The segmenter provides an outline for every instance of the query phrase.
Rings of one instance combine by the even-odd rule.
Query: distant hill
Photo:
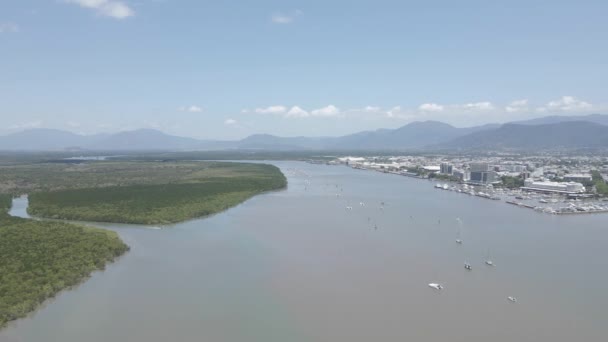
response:
[[[64,131],[51,129],[33,129],[0,137],[0,150],[41,151],[57,151],[76,148],[87,150],[105,150],[109,151],[140,150],[191,150],[222,149],[234,147],[236,143],[230,142],[200,140],[169,135],[159,131],[150,129],[143,129],[112,134],[102,134],[86,136]]]
[[[608,126],[584,121],[571,121],[540,125],[506,124],[497,129],[477,132],[434,146],[438,148],[469,150],[524,150],[557,149],[602,148],[608,147]]]
[[[551,148],[561,147],[568,148],[595,147],[600,146],[607,147],[602,140],[604,129],[608,127],[608,115],[593,114],[584,116],[551,116],[501,125],[493,124],[464,128],[459,128],[437,121],[413,122],[396,129],[381,129],[373,131],[365,131],[338,137],[282,137],[260,133],[237,141],[202,140],[170,135],[157,130],[145,129],[115,133],[86,136],[53,129],[33,129],[0,137],[0,150],[47,151],[54,151],[77,148],[85,150],[101,151],[153,150],[161,151],[214,150],[237,149],[268,150],[400,150],[423,149],[475,149],[484,148],[488,149]]]
[[[103,135],[84,136],[64,131],[52,129],[31,129],[5,136],[0,136],[0,150],[20,150],[24,151],[41,150],[63,150],[72,147],[80,147],[92,144],[106,136]]]
[[[83,147],[94,150],[174,150],[195,149],[201,147],[202,142],[196,139],[172,136],[156,130],[148,129],[137,130],[117,133]]]
[[[556,123],[578,121],[583,121],[595,123],[608,126],[608,115],[598,114],[589,114],[591,115],[575,116],[561,116],[553,115],[529,120],[510,122],[514,124],[533,125],[553,124]]]
[[[344,150],[393,150],[414,149],[447,141],[474,132],[495,128],[500,125],[488,125],[466,128],[457,128],[445,123],[434,121],[412,122],[397,129],[381,129],[374,131],[366,131],[339,137],[321,137],[317,138],[303,137],[279,137],[271,135],[254,135],[241,140],[238,144],[238,148],[286,149],[321,149]]]
[[[336,138],[332,145],[332,148],[341,149],[385,149],[392,150],[420,148],[425,146],[437,144],[446,141],[475,132],[493,128],[493,125],[464,128],[457,128],[445,123],[434,121],[426,121],[422,122],[414,122],[393,130],[387,129],[363,132]]]
[[[240,149],[253,149],[276,150],[295,150],[310,149],[319,150],[327,148],[327,147],[334,138],[327,138],[319,137],[321,138],[299,137],[282,137],[266,134],[255,134],[236,142],[235,146]]]

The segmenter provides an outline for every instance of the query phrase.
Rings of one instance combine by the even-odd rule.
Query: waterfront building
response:
[[[440,172],[441,174],[452,175],[453,173],[453,165],[448,163],[441,163],[440,166]]]
[[[573,182],[591,182],[593,177],[589,174],[567,174],[562,178],[566,181]]]
[[[585,193],[585,187],[581,183],[571,182],[563,182],[541,181],[535,181],[532,179],[526,179],[524,182],[524,187],[520,188],[523,190],[552,193],[573,194]]]
[[[495,171],[471,171],[470,173],[470,177],[469,182],[479,184],[491,184],[497,181],[497,175]]]

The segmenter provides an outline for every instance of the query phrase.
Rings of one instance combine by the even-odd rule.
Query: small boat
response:
[[[468,263],[465,262],[464,267],[465,269],[470,271],[472,270],[472,266]]]
[[[511,296],[507,297],[507,298],[509,301],[514,303],[518,301],[517,300],[515,297]]]
[[[486,257],[485,264],[489,266],[494,266],[494,264],[490,257],[490,255],[489,248],[486,254]]]
[[[442,290],[443,288],[444,287],[440,284],[436,283],[429,283],[428,286],[436,290]]]

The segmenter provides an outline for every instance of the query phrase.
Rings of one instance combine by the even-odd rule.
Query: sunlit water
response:
[[[121,225],[102,225],[118,232],[132,250],[73,290],[65,291],[30,317],[14,322],[0,333],[0,341],[131,341],[136,342],[165,341],[488,341],[604,341],[608,335],[608,215],[552,216],[454,192],[437,191],[429,181],[334,166],[314,165],[296,162],[277,162],[289,178],[288,190],[259,195],[224,213],[160,229]],[[457,218],[461,219],[462,246],[455,243],[458,229]],[[431,282],[440,282],[446,287],[440,292],[426,286]],[[488,250],[496,267],[483,264]],[[473,265],[473,271],[464,270],[464,261]],[[506,297],[515,296],[519,302],[511,304]]]

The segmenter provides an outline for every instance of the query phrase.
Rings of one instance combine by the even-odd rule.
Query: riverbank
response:
[[[84,162],[78,165],[30,164],[3,168],[0,178],[0,187],[15,194],[29,193],[30,203],[28,213],[36,217],[67,220],[156,225],[170,224],[217,213],[239,204],[260,193],[286,188],[287,183],[285,177],[277,167],[265,164],[216,162],[114,162]]]
[[[103,270],[108,263],[129,250],[128,246],[122,242],[116,232],[62,222],[42,221],[13,217],[2,211],[0,218],[0,329],[9,322],[25,316],[36,309],[46,300],[55,296],[58,292],[82,282],[94,271]]]

